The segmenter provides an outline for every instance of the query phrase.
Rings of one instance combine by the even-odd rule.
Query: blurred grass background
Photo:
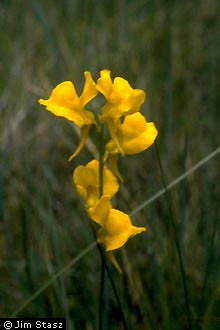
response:
[[[172,181],[220,145],[219,125],[220,121],[220,4],[219,0],[205,1],[171,1],[156,0],[86,1],[0,0],[0,41],[1,45],[0,78],[0,281],[0,317],[11,316],[35,291],[93,241],[81,200],[77,195],[72,182],[72,171],[77,165],[86,163],[94,157],[94,147],[92,139],[84,151],[70,164],[66,161],[78,144],[78,135],[71,124],[53,116],[36,103],[39,97],[47,98],[53,87],[64,80],[73,80],[80,92],[84,82],[83,71],[89,70],[95,79],[102,68],[112,69],[112,76],[123,76],[135,88],[147,90],[148,98],[142,109],[148,120],[154,121],[159,131],[157,144],[167,183]],[[112,274],[118,290],[129,329],[189,329],[181,275],[170,220],[170,214],[166,199],[162,196],[131,218],[135,224],[150,227],[149,231],[130,241],[117,255],[125,273],[121,276],[112,269]],[[193,329],[220,329],[220,195],[219,154],[170,191],[170,206],[173,218],[176,222],[186,275]],[[97,329],[98,316],[100,267],[100,258],[95,247],[65,275],[55,281],[25,308],[18,315],[22,317],[64,317],[68,319],[69,329]],[[117,198],[117,208],[129,213],[163,187],[155,146],[138,156],[124,157],[120,163],[120,169],[125,181]],[[123,329],[117,304],[109,284],[106,279],[105,298],[104,329]]]

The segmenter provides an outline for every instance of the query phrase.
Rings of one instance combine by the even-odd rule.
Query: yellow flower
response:
[[[117,119],[122,116],[130,114],[139,111],[140,108],[145,99],[145,94],[143,90],[137,89],[133,89],[128,82],[128,81],[120,77],[116,77],[112,83],[111,75],[111,71],[105,69],[100,72],[100,77],[97,82],[97,88],[106,98],[107,102],[102,109],[101,115],[101,119],[104,120],[109,117]]]
[[[133,114],[125,117],[123,124],[119,121],[117,126],[115,132],[116,139],[112,139],[108,142],[106,146],[106,150],[105,159],[109,158],[110,167],[115,175],[122,181],[123,181],[118,169],[118,153],[127,154],[134,154],[139,153],[145,150],[151,146],[157,136],[158,132],[153,122],[147,122],[145,118],[140,112]]]
[[[123,152],[123,154],[134,154],[139,153],[145,150],[151,146],[157,136],[158,132],[153,122],[147,122],[144,116],[140,113],[136,113],[125,117],[123,123],[119,122],[116,130],[116,134],[117,138],[120,148]],[[106,149],[109,154],[114,154],[121,153],[117,145],[113,139],[106,144]]]
[[[145,94],[143,90],[139,89],[133,89],[128,82],[128,81],[120,77],[116,77],[112,83],[111,72],[105,69],[100,72],[100,77],[97,81],[96,88],[103,94],[107,101],[107,102],[103,107],[100,116],[100,121],[108,123],[109,130],[113,140],[114,140],[118,147],[120,149],[115,132],[115,128],[117,125],[120,117],[129,115],[138,111],[143,103],[145,99]]]
[[[97,95],[98,91],[90,73],[86,71],[84,72],[85,80],[85,84],[81,96],[77,95],[74,85],[71,81],[65,81],[55,87],[52,92],[48,100],[43,99],[39,99],[39,104],[46,106],[46,109],[51,112],[55,115],[66,119],[74,123],[81,128],[81,139],[78,147],[74,154],[70,157],[69,161],[74,157],[80,152],[84,145],[89,132],[89,129],[91,125],[96,123],[94,115],[85,108],[86,104],[90,101]]]
[[[73,180],[75,184],[77,190],[80,196],[85,200],[86,200],[86,204],[88,209],[94,207],[98,201],[100,196],[99,195],[99,161],[95,160],[91,160],[86,166],[78,166],[74,171],[73,176]],[[110,198],[114,196],[118,190],[119,186],[116,178],[108,168],[104,167],[103,172],[103,196],[108,195]]]
[[[130,217],[126,214],[116,209],[113,209],[111,205],[109,196],[103,196],[98,202],[95,207],[91,210],[90,215],[91,219],[98,223],[102,227],[98,231],[97,239],[98,243],[104,245],[106,251],[110,251],[118,249],[124,245],[128,240],[129,238],[134,236],[144,231],[146,231],[146,227],[137,227],[132,225]]]
[[[144,231],[146,231],[146,227],[137,227],[132,225],[130,217],[126,214],[116,209],[113,209],[111,205],[109,196],[102,196],[100,200],[96,203],[95,207],[90,209],[88,213],[91,219],[100,225],[102,227],[98,230],[97,241],[98,243],[103,245],[111,262],[120,273],[122,273],[121,269],[113,253],[113,251],[120,248],[126,243],[128,239]]]

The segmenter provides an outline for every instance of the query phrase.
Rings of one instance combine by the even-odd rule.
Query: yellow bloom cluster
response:
[[[120,269],[111,251],[121,248],[127,241],[131,237],[146,230],[146,228],[133,226],[131,220],[128,215],[112,207],[111,202],[112,197],[116,194],[119,188],[118,178],[122,179],[117,166],[118,154],[127,155],[139,153],[145,150],[152,145],[157,135],[157,130],[153,122],[147,122],[144,116],[139,111],[145,99],[145,94],[143,90],[139,89],[133,89],[127,81],[120,77],[116,77],[112,82],[110,70],[101,70],[99,79],[95,82],[88,71],[84,73],[85,79],[84,87],[81,96],[78,95],[72,82],[66,81],[56,86],[47,100],[39,99],[39,103],[45,106],[47,110],[58,116],[62,117],[72,122],[81,129],[81,137],[79,145],[73,154],[69,158],[70,161],[78,154],[85,145],[91,126],[95,125],[99,133],[106,125],[109,133],[109,141],[106,142],[104,154],[100,156],[100,160],[93,160],[84,166],[79,166],[74,170],[73,177],[73,181],[80,196],[85,200],[86,208],[89,217],[100,226],[97,235],[97,242],[102,245],[108,253],[113,263],[120,272]],[[86,108],[87,104],[96,97],[99,92],[107,100],[98,116],[94,114]],[[110,162],[111,170],[106,167],[106,161]],[[102,172],[100,175],[100,168]]]

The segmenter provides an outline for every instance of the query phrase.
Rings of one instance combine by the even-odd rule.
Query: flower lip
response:
[[[101,226],[98,232],[97,243],[104,245],[106,251],[112,251],[117,249],[123,246],[128,240],[130,238],[144,231],[146,231],[146,227],[137,227],[132,225],[130,217],[125,213],[111,207],[110,196],[103,196],[96,204],[93,208],[89,210],[89,214],[90,218]]]
[[[54,114],[54,115],[62,117],[70,121],[74,122],[77,126],[81,128],[85,125],[90,125],[95,124],[95,118],[93,113],[89,111],[85,108],[86,104],[92,100],[96,96],[98,92],[96,85],[92,78],[90,73],[87,70],[84,74],[85,78],[85,82],[83,90],[81,96],[78,96],[74,84],[70,81],[65,81],[57,85],[53,90],[51,94],[47,100],[43,99],[39,99],[38,102],[42,105],[46,106],[46,109]]]
[[[106,251],[112,251],[121,248],[128,240],[130,238],[144,231],[146,231],[146,227],[137,227],[132,225],[130,218],[127,214],[116,209],[111,208],[105,221],[101,227],[98,232],[98,237],[97,242],[104,245]]]
[[[147,122],[145,118],[141,113],[138,112],[131,115],[126,116],[123,122],[118,121],[117,126],[115,129],[115,136],[113,140],[113,138],[108,142],[106,146],[106,150],[108,154],[116,154],[120,153],[127,154],[134,154],[139,153],[145,150],[151,146],[154,142],[157,136],[158,132],[153,122]],[[119,144],[120,150],[118,147]]]

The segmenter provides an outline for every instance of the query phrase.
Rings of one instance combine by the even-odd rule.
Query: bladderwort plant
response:
[[[105,259],[105,254],[117,270],[122,274],[122,270],[115,257],[115,251],[125,245],[129,238],[146,231],[146,227],[138,227],[133,225],[129,215],[117,209],[112,206],[112,199],[118,191],[119,187],[119,182],[123,184],[123,179],[118,168],[118,164],[119,156],[131,155],[140,153],[150,147],[154,142],[157,136],[158,132],[153,122],[148,122],[140,111],[140,109],[145,100],[145,92],[140,89],[133,89],[126,79],[117,76],[112,82],[110,70],[105,69],[100,72],[100,76],[95,83],[89,71],[84,72],[85,82],[81,96],[77,94],[74,84],[70,81],[65,81],[56,86],[51,93],[48,99],[39,99],[39,103],[45,106],[47,110],[57,116],[62,117],[73,123],[81,129],[81,136],[79,144],[74,153],[68,158],[71,162],[82,150],[90,133],[91,126],[95,126],[98,136],[98,141],[99,159],[93,159],[86,164],[76,167],[73,173],[73,181],[78,193],[85,202],[85,210],[91,222],[92,229],[94,234],[101,257],[102,264],[101,277],[100,300],[102,302],[104,274],[106,270],[114,290],[117,300],[120,306],[120,302]],[[103,95],[106,101],[98,114],[88,110],[87,105],[99,94]],[[100,314],[99,329],[102,329],[102,303],[100,303]],[[126,329],[126,322],[124,319],[124,326]]]

